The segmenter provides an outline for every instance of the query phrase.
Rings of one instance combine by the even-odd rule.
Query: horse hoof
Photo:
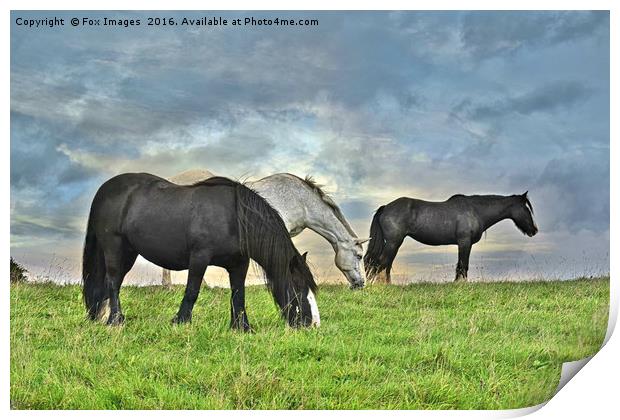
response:
[[[237,324],[232,324],[231,327],[232,330],[241,332],[246,333],[253,333],[255,332],[249,324],[245,324],[241,325]]]
[[[189,315],[181,315],[177,314],[177,316],[176,314],[172,320],[172,323],[178,325],[188,323],[190,323],[192,318],[191,314]]]
[[[123,324],[125,319],[124,315],[120,313],[113,313],[112,315],[111,313],[107,321],[107,325],[112,326],[119,326]]]

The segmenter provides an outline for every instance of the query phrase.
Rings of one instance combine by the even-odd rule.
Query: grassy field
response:
[[[173,326],[169,323],[181,299],[183,288],[125,287],[120,291],[127,323],[118,329],[86,321],[78,286],[11,284],[11,404],[15,409],[193,409],[401,409],[508,409],[534,405],[551,398],[558,383],[562,363],[594,354],[601,346],[608,322],[609,278],[562,282],[452,284],[420,284],[403,287],[373,285],[359,292],[331,285],[322,287],[317,297],[322,319],[321,329],[295,331],[285,328],[267,291],[262,287],[248,288],[248,313],[256,334],[233,333],[229,329],[229,290],[204,288],[195,309],[193,325]]]

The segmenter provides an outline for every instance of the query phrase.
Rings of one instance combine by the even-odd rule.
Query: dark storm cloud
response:
[[[38,119],[15,112],[11,112],[11,135],[12,139],[11,146],[11,185],[17,188],[46,187],[41,189],[42,192],[49,191],[61,184],[70,183],[84,180],[95,174],[91,171],[75,164],[56,150],[59,144],[69,139],[63,135],[65,128],[59,125],[41,123]]]
[[[504,54],[508,54],[532,47],[543,46],[572,41],[577,39],[594,35],[602,31],[609,23],[609,13],[605,11],[593,11],[584,13],[556,12],[541,13],[519,12],[504,13],[500,12],[475,12],[466,14],[462,19],[461,38],[464,48],[468,51],[477,59],[482,59]]]
[[[558,109],[570,107],[586,100],[592,93],[592,89],[580,82],[574,81],[560,81],[550,84],[544,85],[523,94],[508,97],[485,103],[477,104],[470,98],[463,100],[453,108],[453,114],[459,117],[470,118],[478,120],[492,120],[512,114],[528,115],[537,112],[552,112]]]
[[[256,30],[251,38],[243,31],[219,28],[210,30],[157,32],[135,29],[131,34],[121,31],[103,39],[96,32],[86,31],[85,35],[62,46],[63,39],[54,36],[43,46],[41,42],[16,43],[20,58],[31,59],[29,50],[58,49],[58,55],[50,58],[50,73],[41,84],[38,72],[13,71],[15,91],[12,95],[13,108],[21,111],[43,109],[51,119],[63,112],[86,133],[129,136],[134,133],[147,136],[163,126],[188,124],[205,119],[215,119],[224,124],[234,125],[247,109],[268,112],[297,107],[322,91],[336,101],[352,106],[358,106],[373,98],[377,90],[398,93],[404,105],[409,108],[419,103],[420,97],[409,93],[403,88],[412,77],[419,78],[429,74],[430,68],[427,64],[401,52],[407,47],[407,41],[381,27],[388,14],[357,13],[355,26],[344,29],[339,26],[345,23],[342,15],[318,13],[321,19],[321,30],[312,29],[297,31],[292,37],[290,31],[270,28]],[[72,91],[71,82],[80,88],[68,98],[55,94],[60,91]],[[30,62],[16,59],[15,69],[31,68]],[[350,48],[352,44],[364,45],[364,48]],[[55,100],[59,106],[46,107]],[[123,32],[130,40],[120,37]]]
[[[547,164],[537,181],[538,188],[545,192],[541,199],[546,201],[546,207],[553,210],[555,214],[547,216],[547,228],[554,230],[562,229],[575,232],[581,229],[603,232],[609,229],[610,211],[609,183],[610,177],[609,165],[605,162],[606,152],[597,151],[581,158],[553,159]]]

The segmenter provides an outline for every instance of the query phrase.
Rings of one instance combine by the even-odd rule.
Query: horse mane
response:
[[[525,204],[529,211],[534,215],[534,210],[532,205],[527,195],[513,195],[509,196],[497,195],[471,195],[469,196],[461,194],[456,194],[447,199],[449,200],[461,198],[465,198],[470,199],[475,202],[478,202],[489,198],[494,199],[501,199],[519,197],[524,199]]]
[[[479,201],[489,199],[497,199],[508,198],[511,196],[493,195],[472,195],[456,194],[452,196],[447,200],[449,200],[461,198],[464,198],[469,199],[475,201]]]
[[[349,234],[356,238],[358,237],[344,216],[342,212],[338,206],[328,194],[322,189],[322,185],[318,184],[311,175],[307,175],[304,179],[298,178],[302,181],[316,193],[322,200],[326,204],[331,208],[334,213],[336,217],[343,225]]]
[[[300,254],[291,241],[289,233],[279,213],[261,196],[245,184],[225,177],[218,176],[196,182],[191,186],[226,186],[235,188],[240,246],[242,254],[256,261],[264,271],[267,286],[275,301],[283,311],[283,317],[291,302],[306,286],[315,293],[317,286],[310,270]],[[301,276],[291,276],[291,262],[296,259]]]
[[[290,285],[294,294],[300,293],[304,286],[308,286],[311,291],[316,292],[317,286],[310,270],[291,240],[289,233],[278,211],[271,206],[266,200],[255,191],[244,183],[220,176],[216,176],[196,182],[191,186],[226,186],[235,188],[236,195],[240,249],[244,255],[256,261],[264,272],[267,285],[277,304],[283,309],[291,302]],[[291,276],[290,266],[293,257],[301,262],[300,267],[301,277]]]

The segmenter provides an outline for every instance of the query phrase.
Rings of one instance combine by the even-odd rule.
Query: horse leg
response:
[[[209,263],[202,258],[200,262],[190,263],[188,275],[188,279],[183,300],[177,313],[172,320],[173,323],[180,324],[190,322],[192,318],[192,311],[199,294],[204,274]]]
[[[394,241],[387,241],[382,255],[383,265],[385,268],[385,279],[381,279],[387,284],[391,284],[391,274],[392,266],[399,248],[402,244],[404,237]]]
[[[120,288],[125,275],[132,267],[137,257],[137,253],[126,244],[121,237],[113,237],[106,245],[104,249],[104,255],[106,267],[105,285],[108,292],[109,306],[110,313],[108,317],[107,324],[116,326],[122,324],[124,320],[124,316],[122,313],[119,294]]]
[[[227,269],[229,274],[231,290],[231,315],[230,328],[242,330],[245,332],[251,331],[245,308],[245,280],[249,265],[249,260],[247,259],[238,265]]]
[[[455,281],[467,281],[467,276],[468,268],[470,253],[472,245],[468,239],[467,241],[458,241],[458,261],[456,269],[456,276]]]
[[[172,284],[171,279],[171,271],[167,269],[163,269],[162,272],[162,284],[163,286],[168,288],[171,287]]]

